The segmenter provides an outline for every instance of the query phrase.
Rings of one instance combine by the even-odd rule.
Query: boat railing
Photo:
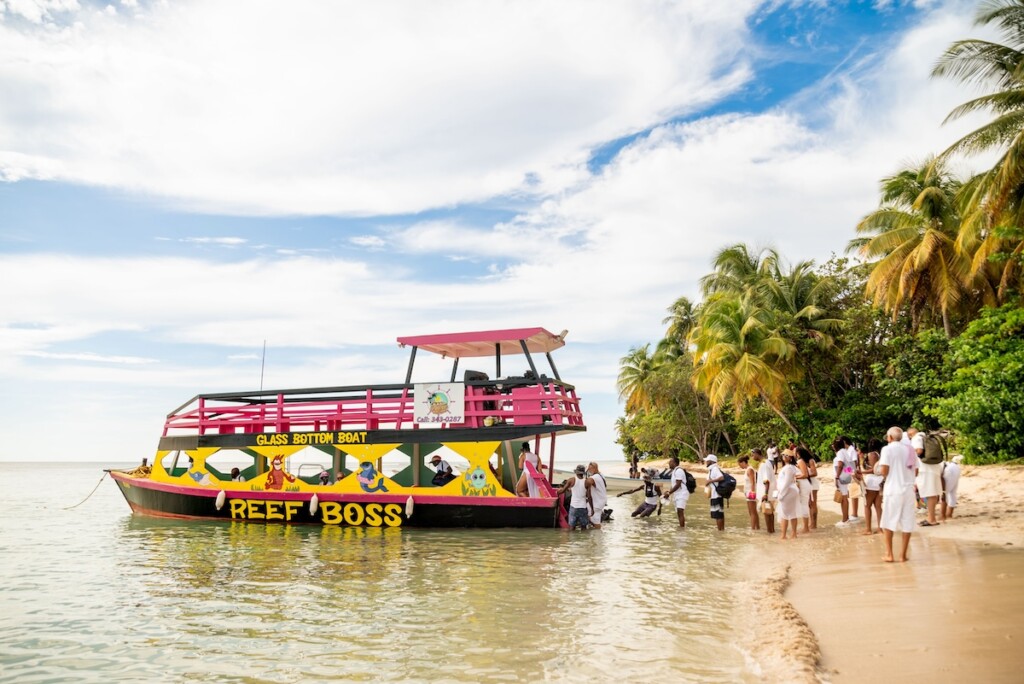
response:
[[[261,391],[248,393],[221,393],[197,395],[167,416],[163,436],[187,434],[235,434],[277,432],[307,432],[420,429],[421,425],[416,422],[414,384],[381,385]],[[440,429],[483,428],[496,425],[537,426],[556,431],[560,426],[584,427],[575,387],[560,381],[542,377],[538,380],[529,378],[470,381],[465,382],[464,417],[460,422],[443,422]]]

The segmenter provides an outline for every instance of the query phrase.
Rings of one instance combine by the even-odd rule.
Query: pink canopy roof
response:
[[[411,346],[452,358],[494,356],[496,343],[502,355],[523,353],[520,341],[525,340],[529,352],[549,352],[564,346],[565,331],[559,336],[539,327],[514,329],[402,337],[396,339],[401,346]]]

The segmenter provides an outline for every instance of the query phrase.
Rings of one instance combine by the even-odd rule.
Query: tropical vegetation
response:
[[[946,120],[983,112],[990,120],[948,147],[881,180],[879,205],[852,227],[847,254],[819,266],[806,260],[792,264],[771,247],[730,244],[716,254],[710,272],[700,280],[700,302],[681,297],[669,306],[664,339],[631,349],[621,360],[618,388],[626,411],[616,425],[626,457],[678,455],[693,460],[709,452],[734,453],[791,437],[823,453],[836,435],[847,434],[860,442],[894,425],[946,430],[970,463],[1024,458],[1024,309],[1020,295],[1024,281],[1024,0],[985,0],[978,9],[977,24],[996,29],[1002,42],[971,39],[955,42],[938,59],[932,75],[984,88],[986,93],[955,108]],[[949,168],[983,153],[997,158],[993,166],[969,177],[957,177]]]

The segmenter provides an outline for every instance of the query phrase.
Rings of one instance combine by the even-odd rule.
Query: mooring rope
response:
[[[62,510],[70,510],[86,502],[99,487],[103,480],[109,473],[106,470],[97,483],[97,484],[87,497],[77,504],[69,507],[66,507]]]

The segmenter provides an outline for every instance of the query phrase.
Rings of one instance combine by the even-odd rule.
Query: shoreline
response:
[[[739,594],[737,624],[747,625],[743,638],[762,677],[768,681],[844,683],[875,679],[883,681],[938,675],[990,682],[1019,682],[1024,655],[1019,646],[1024,638],[1024,512],[1024,468],[1017,466],[965,466],[960,485],[958,516],[936,527],[917,527],[911,541],[909,563],[883,563],[882,535],[862,535],[863,523],[844,529],[835,528],[838,506],[831,502],[832,483],[823,479],[820,528],[809,536],[783,542],[777,536],[750,547],[739,563],[745,578]]]

